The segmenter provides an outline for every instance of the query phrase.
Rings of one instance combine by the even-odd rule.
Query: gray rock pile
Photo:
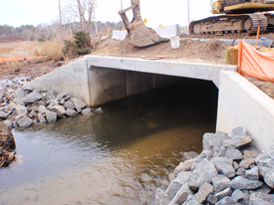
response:
[[[203,150],[200,155],[191,159],[187,159],[176,167],[173,174],[174,178],[170,183],[168,187],[165,191],[158,188],[155,195],[155,205],[182,205],[215,204],[219,205],[244,204],[249,204],[253,205],[262,204],[266,205],[270,204],[274,204],[274,195],[272,194],[274,189],[274,146],[268,148],[259,153],[251,144],[253,140],[244,127],[237,127],[232,132],[231,137],[223,133],[206,133],[203,137]]]
[[[0,121],[2,121],[10,128],[14,127],[18,127],[25,128],[29,127],[33,124],[49,122],[47,123],[55,122],[59,118],[73,117],[79,114],[83,114],[84,115],[93,113],[93,110],[86,105],[82,100],[78,98],[72,97],[66,93],[61,93],[57,94],[54,90],[43,91],[41,90],[35,91],[31,88],[18,89],[13,95],[11,100],[6,104],[0,108]],[[101,108],[97,109],[94,112],[102,112]]]

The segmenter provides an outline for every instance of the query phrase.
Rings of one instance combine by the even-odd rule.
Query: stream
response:
[[[36,125],[26,130],[13,130],[17,146],[16,153],[17,159],[9,167],[0,169],[0,204],[6,205],[19,204],[43,204],[47,205],[52,204],[111,204],[116,205],[129,204],[133,205],[148,204],[153,204],[155,191],[159,187],[166,188],[168,184],[168,176],[182,159],[183,152],[190,151],[195,151],[199,153],[202,149],[202,137],[205,132],[215,132],[218,90],[211,82],[193,80],[186,83],[180,83],[112,102],[101,106],[105,114],[95,115],[82,115],[72,118],[60,119],[57,123]]]

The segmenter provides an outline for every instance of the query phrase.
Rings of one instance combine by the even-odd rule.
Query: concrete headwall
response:
[[[221,78],[219,90],[218,112],[217,117],[217,126],[216,130],[228,133],[235,127],[240,125],[245,127],[249,132],[253,138],[256,146],[260,150],[270,145],[274,145],[274,100],[261,91],[259,89],[237,73],[228,71],[222,71],[221,74]]]

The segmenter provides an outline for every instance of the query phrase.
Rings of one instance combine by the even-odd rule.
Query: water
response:
[[[168,176],[180,162],[184,151],[201,151],[201,138],[204,132],[214,132],[215,128],[217,101],[217,90],[211,83],[200,81],[191,81],[187,84],[178,84],[113,102],[103,106],[104,115],[86,116],[80,116],[73,118],[60,120],[53,124],[35,126],[27,130],[13,130],[17,145],[17,161],[11,164],[11,167],[0,169],[0,204],[88,204],[112,204],[116,205],[127,204],[152,204],[155,190],[159,187],[166,188],[168,184]]]

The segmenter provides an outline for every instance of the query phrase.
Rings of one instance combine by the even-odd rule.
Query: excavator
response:
[[[274,15],[267,12],[274,10],[274,0],[211,0],[212,12],[214,14],[221,14],[221,15],[209,17],[198,21],[192,21],[189,25],[189,34],[203,35],[206,34],[219,36],[229,34],[236,36],[245,33],[252,35],[257,33],[258,27],[260,27],[261,33],[268,32],[272,32],[274,29]],[[129,8],[119,11],[119,13],[125,25],[125,27],[128,33],[127,38],[129,43],[137,47],[144,47],[165,41],[167,40],[162,38],[153,30],[145,26],[140,13],[140,0],[131,0],[131,5]],[[132,22],[128,20],[126,13],[129,9],[133,11],[133,17]]]
[[[261,33],[268,32],[272,32],[274,28],[274,15],[267,13],[274,10],[274,0],[211,0],[211,4],[212,8],[211,13],[216,14],[223,14],[218,16],[210,17],[200,20],[191,22],[189,25],[189,34],[198,34],[202,35],[206,34],[215,35],[221,35],[228,34],[239,35],[243,33],[246,33],[250,35],[255,35],[257,32],[259,26]]]

